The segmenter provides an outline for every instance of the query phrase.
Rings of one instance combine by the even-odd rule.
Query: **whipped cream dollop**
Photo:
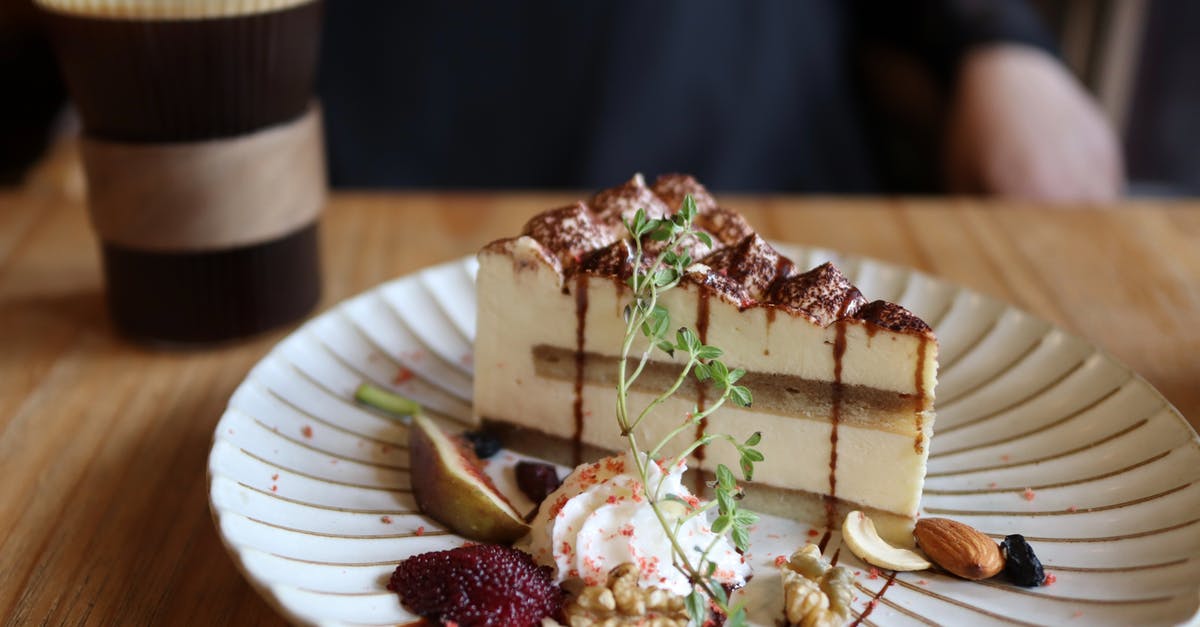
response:
[[[678,595],[690,594],[692,587],[686,576],[673,566],[670,541],[645,496],[632,452],[579,466],[543,502],[521,546],[541,564],[553,567],[558,581],[575,578],[581,579],[588,585],[603,585],[610,570],[622,563],[631,562],[641,570],[639,585],[660,587]],[[703,504],[680,482],[687,465],[681,463],[665,472],[658,464],[649,460],[646,464],[649,486],[659,494],[660,507],[672,524]],[[726,538],[720,538],[707,557],[717,565],[713,575],[722,584],[735,587],[743,586],[751,573],[751,567]],[[677,537],[691,564],[696,565],[704,549],[717,537],[707,516],[699,515],[687,520],[678,530]],[[668,494],[677,497],[682,503],[663,501]]]

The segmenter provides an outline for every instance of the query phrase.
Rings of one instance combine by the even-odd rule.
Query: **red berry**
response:
[[[454,621],[463,627],[482,626],[538,626],[546,616],[559,616],[563,601],[563,591],[552,581],[550,568],[536,565],[528,554],[500,545],[475,544],[444,551],[426,553],[410,557],[398,565],[387,588],[396,592],[404,604],[418,614],[432,620],[445,622]]]

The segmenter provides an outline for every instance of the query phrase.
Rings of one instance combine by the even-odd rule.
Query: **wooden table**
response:
[[[236,571],[217,538],[208,511],[204,468],[214,427],[231,392],[253,364],[290,329],[230,345],[193,350],[162,350],[131,344],[114,335],[106,318],[97,249],[87,226],[78,171],[67,162],[41,171],[20,191],[0,193],[0,488],[0,615],[9,624],[269,624],[281,622]],[[831,248],[911,266],[1016,304],[1099,344],[1147,378],[1196,425],[1200,417],[1200,203],[1128,203],[1105,210],[1047,210],[1021,203],[984,203],[968,200],[866,199],[842,200],[789,197],[724,197],[725,204],[740,209],[769,238]],[[530,214],[576,195],[532,193],[341,193],[332,197],[323,226],[324,308],[392,277],[473,252],[484,242],[516,232]]]

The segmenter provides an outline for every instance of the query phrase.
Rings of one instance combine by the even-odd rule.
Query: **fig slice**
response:
[[[412,485],[415,499],[421,511],[466,538],[482,542],[510,543],[529,531],[521,516],[484,473],[478,459],[467,445],[448,436],[428,417],[418,414],[413,417],[409,439]]]

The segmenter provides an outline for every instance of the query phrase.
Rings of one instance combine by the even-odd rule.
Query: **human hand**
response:
[[[1050,202],[1101,202],[1115,200],[1121,193],[1125,182],[1119,141],[1096,105],[1062,64],[1045,52],[1025,45],[992,45],[970,53],[962,62],[948,122],[945,170],[950,191],[965,193],[985,193]]]

